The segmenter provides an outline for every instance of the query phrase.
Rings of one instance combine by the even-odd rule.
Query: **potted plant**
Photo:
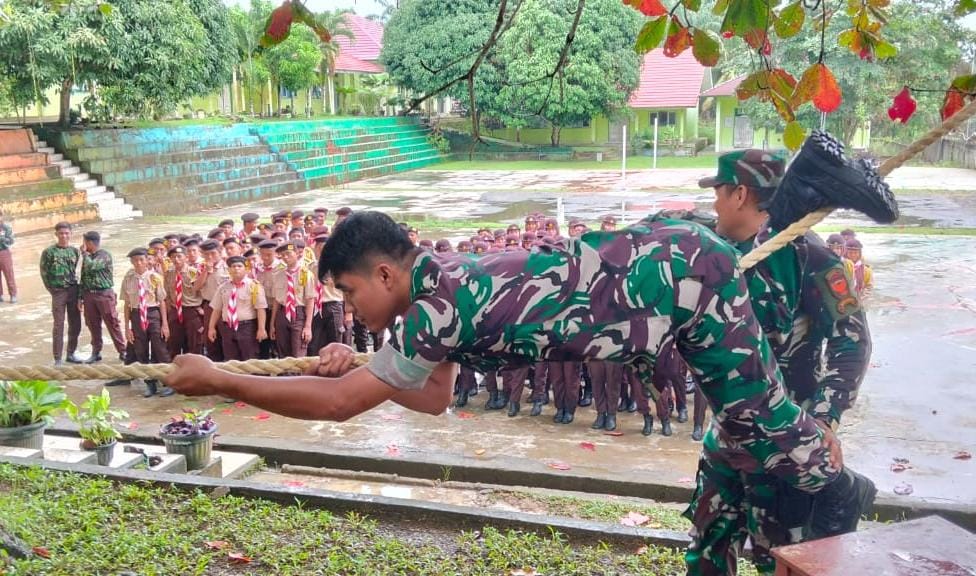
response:
[[[29,380],[25,381],[0,381],[0,445],[43,450],[43,429],[54,421],[53,414],[67,405],[67,398],[62,387],[43,380]]]
[[[202,469],[210,462],[214,435],[217,430],[217,425],[211,417],[212,409],[206,410],[200,410],[184,408],[182,417],[173,417],[169,423],[162,426],[160,430],[160,435],[166,447],[167,453],[176,454],[181,454],[185,457],[188,471]]]
[[[114,425],[119,420],[128,417],[128,413],[124,411],[110,408],[111,398],[107,388],[103,388],[100,395],[89,395],[80,408],[72,402],[68,403],[66,409],[70,419],[79,425],[79,434],[83,440],[82,447],[87,450],[92,450],[96,452],[98,465],[106,466],[111,462],[117,442],[121,435]]]

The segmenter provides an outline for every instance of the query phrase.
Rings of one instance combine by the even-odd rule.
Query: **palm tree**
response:
[[[246,106],[254,117],[253,87],[255,79],[261,75],[254,62],[254,56],[259,46],[258,42],[263,33],[266,20],[271,11],[271,4],[265,0],[252,0],[250,8],[247,12],[236,6],[231,8],[230,12],[232,29],[239,58],[238,71],[237,76],[243,79],[244,87],[243,93],[247,96]]]
[[[323,86],[323,96],[328,102],[328,108],[323,107],[323,112],[327,111],[331,114],[335,114],[334,105],[335,101],[335,66],[340,48],[334,39],[338,36],[344,36],[351,39],[354,37],[345,20],[345,15],[352,12],[348,10],[338,10],[334,12],[324,11],[316,15],[316,22],[331,32],[332,39],[328,42],[320,42],[319,46],[322,57],[319,66],[319,73]]]

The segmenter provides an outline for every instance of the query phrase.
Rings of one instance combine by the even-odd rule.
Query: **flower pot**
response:
[[[187,471],[203,469],[210,462],[214,435],[217,427],[207,433],[190,436],[168,434],[161,431],[160,435],[166,448],[167,453],[174,454],[181,454],[186,458]]]
[[[109,444],[99,445],[94,448],[97,458],[97,464],[104,466],[108,466],[113,458],[117,442],[115,439]]]
[[[47,423],[43,421],[24,426],[9,428],[0,428],[0,445],[7,446],[43,450],[43,436]]]

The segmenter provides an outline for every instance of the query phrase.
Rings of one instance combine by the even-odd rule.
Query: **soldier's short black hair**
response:
[[[83,240],[92,242],[96,245],[100,245],[100,236],[99,232],[95,231],[88,231],[83,234]]]
[[[387,258],[398,262],[404,259],[414,248],[406,233],[394,220],[384,213],[373,211],[353,212],[341,226],[335,228],[326,245],[319,263],[318,275],[321,279],[331,274],[335,278],[344,273],[361,270],[369,266],[373,258],[380,257]]]

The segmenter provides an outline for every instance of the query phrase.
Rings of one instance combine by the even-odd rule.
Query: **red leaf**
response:
[[[252,558],[241,553],[235,552],[228,553],[228,558],[232,563],[239,564],[248,564],[252,562]]]
[[[387,455],[390,456],[396,457],[400,456],[400,451],[398,447],[395,443],[392,443],[387,446]]]
[[[659,0],[624,0],[625,4],[638,10],[643,14],[650,17],[656,17],[664,15],[669,12]]]
[[[134,422],[130,422],[126,427],[130,430],[135,430],[139,428],[139,427],[138,423]]]
[[[965,100],[964,95],[957,91],[947,91],[941,113],[943,121],[949,118],[955,114],[965,106]]]
[[[457,413],[457,417],[461,419],[473,419],[477,417],[474,413],[472,413],[464,411],[460,411],[458,412]]]
[[[233,410],[229,408],[226,408],[221,410],[221,413],[227,415],[231,415],[233,414]]]
[[[682,25],[676,18],[672,19],[664,45],[663,50],[666,57],[672,58],[676,57],[689,48],[692,43],[692,37],[688,29]]]
[[[634,511],[631,511],[619,520],[622,525],[635,527],[643,525],[650,521],[650,517]]]
[[[815,107],[822,112],[830,113],[838,108],[842,101],[842,95],[835,78],[825,64],[817,63],[809,67],[802,76],[793,95],[793,104],[795,108],[807,101],[812,100]]]
[[[625,435],[624,434],[624,433],[620,431],[607,431],[602,434],[609,436],[618,437]]]
[[[39,546],[32,547],[32,552],[36,555],[46,559],[50,559],[50,553],[47,548]]]
[[[889,118],[893,121],[905,123],[910,119],[917,109],[917,103],[912,96],[909,87],[904,87],[902,91],[893,99],[893,104],[888,110]]]
[[[212,550],[222,550],[230,547],[230,543],[226,541],[219,540],[217,541],[206,541],[204,544],[207,549]]]
[[[912,468],[912,466],[906,464],[900,463],[895,462],[890,465],[890,470],[895,473],[899,473]]]
[[[571,470],[571,466],[567,463],[558,460],[555,460],[547,462],[547,466],[553,469],[563,471]]]
[[[262,412],[257,415],[253,418],[256,420],[262,421],[263,420],[267,420],[271,418],[271,414],[270,414],[266,412]]]
[[[290,32],[290,28],[293,22],[294,14],[292,9],[291,0],[286,0],[270,14],[265,32],[268,37],[275,42],[280,42],[287,38]]]
[[[954,459],[961,460],[969,460],[973,457],[972,456],[969,452],[965,451],[958,451],[953,457]]]
[[[238,408],[247,408],[248,406],[249,405],[244,402],[241,401],[235,402],[234,406]]]
[[[593,451],[595,451],[595,446],[593,443],[584,441],[585,442],[580,442],[579,447],[584,450]]]

